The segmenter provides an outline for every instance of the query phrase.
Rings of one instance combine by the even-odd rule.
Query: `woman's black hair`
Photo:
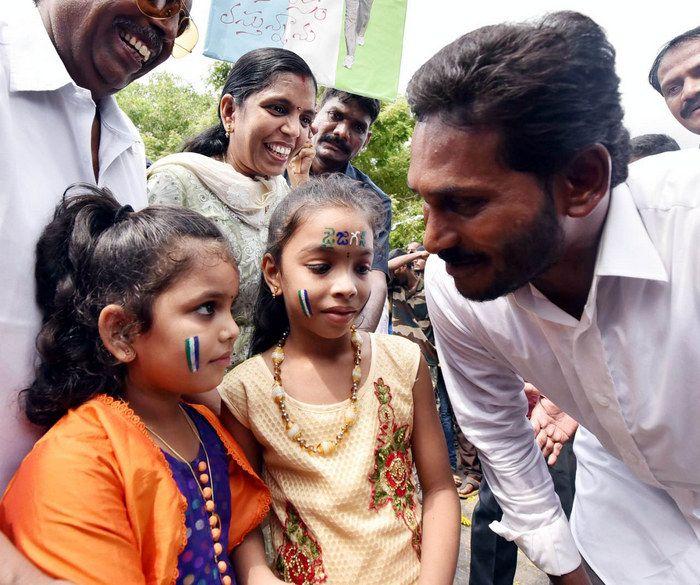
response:
[[[230,94],[237,105],[241,105],[251,94],[257,93],[271,86],[279,74],[286,73],[296,74],[304,78],[308,78],[313,81],[315,90],[317,89],[317,82],[309,66],[300,56],[293,52],[282,48],[259,48],[246,53],[234,63],[223,87],[219,102],[225,95]],[[224,155],[230,142],[218,111],[219,123],[209,128],[197,136],[186,141],[183,147],[184,152],[193,152],[210,157],[220,157]]]
[[[357,181],[353,180],[342,174],[331,174],[313,178],[293,190],[279,205],[271,216],[266,249],[265,253],[271,255],[277,266],[280,266],[283,249],[302,223],[312,215],[322,209],[343,208],[361,212],[365,217],[371,228],[374,242],[376,242],[377,234],[384,224],[385,213],[382,202],[376,194]],[[276,344],[289,327],[289,322],[282,296],[273,297],[263,277],[261,279],[253,319],[254,331],[250,355],[261,353]]]
[[[189,272],[195,258],[203,249],[194,242],[207,243],[213,253],[235,266],[229,243],[214,223],[194,211],[175,206],[153,206],[134,213],[129,206],[120,206],[109,190],[80,184],[69,187],[61,204],[56,208],[53,219],[43,231],[36,248],[36,299],[42,314],[42,326],[36,341],[39,358],[35,381],[23,393],[23,406],[29,421],[43,427],[50,427],[71,408],[77,407],[101,392],[119,398],[124,390],[125,366],[117,361],[103,344],[98,331],[98,320],[101,310],[110,303],[122,306],[130,319],[130,325],[122,332],[127,340],[136,333],[148,331],[152,323],[152,310],[155,297]]]

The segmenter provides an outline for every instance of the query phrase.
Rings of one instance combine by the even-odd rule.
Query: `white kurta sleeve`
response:
[[[430,319],[434,330],[441,368],[457,421],[466,437],[477,447],[487,481],[503,511],[503,520],[490,524],[493,531],[513,542],[542,570],[551,575],[561,575],[572,571],[580,565],[581,559],[548,472],[545,460],[535,442],[533,430],[527,418],[527,401],[523,390],[524,382],[507,364],[490,353],[468,326],[469,304],[456,290],[441,261],[431,258],[426,271],[426,294]]]

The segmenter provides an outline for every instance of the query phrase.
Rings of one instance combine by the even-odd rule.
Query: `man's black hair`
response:
[[[563,170],[582,149],[598,143],[606,148],[612,159],[611,187],[626,179],[629,150],[629,135],[623,125],[623,110],[620,102],[619,79],[615,71],[615,51],[601,27],[588,17],[575,12],[558,12],[547,15],[538,22],[487,26],[468,33],[441,50],[420,68],[409,83],[407,97],[412,110],[420,122],[436,115],[445,123],[458,127],[497,131],[501,135],[500,158],[513,170],[532,173],[544,181]]]
[[[363,110],[366,114],[370,116],[370,125],[376,120],[380,112],[381,102],[377,99],[367,97],[351,93],[334,88],[326,88],[320,99],[319,109],[323,107],[326,102],[331,99],[336,98],[342,103],[354,103]]]
[[[389,254],[388,259],[391,260],[398,257],[402,256],[406,254],[405,250],[401,248],[395,248],[397,249],[392,249]]]
[[[660,82],[658,78],[658,71],[663,59],[669,51],[685,43],[693,40],[700,39],[700,26],[683,33],[677,36],[664,45],[656,57],[651,67],[648,77],[649,82],[655,90],[661,94],[661,89]]]
[[[632,138],[631,143],[631,156],[630,161],[639,159],[664,152],[680,150],[680,147],[674,139],[665,134],[645,134]]]

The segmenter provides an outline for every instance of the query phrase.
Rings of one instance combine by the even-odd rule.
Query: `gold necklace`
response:
[[[272,398],[278,405],[282,419],[285,424],[287,436],[310,454],[329,455],[334,452],[358,417],[356,408],[358,386],[362,375],[361,366],[361,355],[362,339],[355,327],[351,325],[351,344],[354,355],[354,366],[352,372],[352,382],[350,400],[350,404],[344,415],[344,421],[336,436],[331,440],[324,440],[315,445],[311,445],[304,437],[300,427],[289,415],[286,408],[286,393],[282,387],[281,376],[281,365],[285,358],[284,347],[288,333],[283,335],[272,354],[274,385],[272,391]]]
[[[219,542],[221,535],[221,521],[216,511],[213,476],[209,477],[209,473],[213,473],[210,463],[207,450],[193,422],[183,407],[179,405],[188,425],[204,451],[206,462],[201,460],[198,464],[199,477],[195,471],[190,462],[175,449],[162,437],[147,425],[145,425],[148,431],[162,443],[174,456],[188,467],[203,498],[205,509],[209,515],[209,523],[213,542],[214,560],[221,575],[222,585],[232,585],[232,580],[230,576],[225,574],[229,567],[227,562],[219,558],[223,553],[223,545]]]

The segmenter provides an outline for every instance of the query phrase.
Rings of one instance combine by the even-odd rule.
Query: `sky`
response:
[[[589,16],[605,28],[609,39],[617,51],[617,71],[622,80],[621,87],[626,125],[632,136],[647,133],[665,133],[676,139],[682,147],[698,147],[700,136],[688,132],[672,117],[660,95],[648,84],[647,77],[649,68],[661,46],[675,36],[697,25],[697,19],[689,19],[688,10],[693,4],[686,1],[670,0],[652,5],[656,10],[644,8],[645,3],[616,0],[499,0],[478,3],[465,0],[408,0],[405,35],[399,89],[402,94],[413,73],[440,48],[467,32],[481,26],[507,21],[519,21],[533,19],[547,12],[558,10],[576,10]],[[178,75],[200,88],[212,60],[202,55],[211,0],[194,0],[192,14],[200,33],[200,40],[192,56],[178,60],[171,59],[157,71],[167,70]]]

